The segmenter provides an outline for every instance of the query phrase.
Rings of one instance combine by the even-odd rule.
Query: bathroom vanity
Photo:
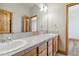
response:
[[[54,33],[58,33],[59,32],[58,29],[58,25],[54,24],[56,23],[52,24],[52,22],[49,26],[48,21],[49,23],[48,14],[48,13],[45,9],[45,13],[43,10],[42,13],[39,9],[39,5],[40,5],[39,3],[37,4],[12,4],[13,7],[9,7],[10,4],[1,4],[2,8],[1,6],[2,9],[0,9],[0,19],[1,17],[0,22],[0,56],[52,56],[56,55],[56,53],[58,50],[58,34],[54,34]],[[41,5],[41,6],[44,5],[45,7],[49,5],[46,4],[42,4]],[[51,27],[50,25],[52,25],[52,29]],[[8,10],[6,9],[7,7],[8,9]],[[20,10],[19,8],[20,5]],[[49,28],[51,29],[48,29]]]
[[[55,39],[54,42],[51,40],[47,42],[45,42],[39,46],[35,48],[34,48],[31,50],[25,53],[23,56],[54,56],[58,50],[58,43],[56,38],[53,39]]]
[[[42,43],[42,44],[35,48],[34,48],[31,50],[25,53],[23,56],[54,56],[58,50],[58,41],[56,36],[54,39],[55,40],[50,40],[47,42]]]
[[[11,42],[6,42],[6,44],[8,44],[9,45],[10,44],[11,47],[8,48],[8,46],[5,49],[4,51],[6,51],[6,52],[4,52],[3,54],[0,53],[0,55],[3,55],[3,56],[54,56],[58,50],[58,34],[47,33],[47,34],[38,34],[38,35],[37,34],[34,34],[33,36],[30,36],[30,37],[20,38],[20,39],[13,40],[13,42],[12,41]],[[11,50],[11,47],[13,46],[13,47],[16,47],[16,49],[15,48],[12,48],[12,49],[15,49],[15,50]],[[22,43],[22,40],[24,43]],[[16,44],[13,44],[13,42]],[[23,45],[20,47],[20,45]],[[8,49],[7,52],[6,49]],[[21,44],[19,42],[21,42]],[[13,45],[11,46],[11,44]],[[3,48],[2,51],[3,51]],[[18,42],[16,43],[16,42]],[[10,50],[9,49],[10,48]],[[12,42],[12,43],[11,42]],[[19,45],[18,44],[19,44]],[[19,47],[18,46],[19,46]],[[18,48],[17,47],[18,47]]]
[[[51,37],[50,38],[45,40],[41,39],[39,39],[41,40],[37,39],[38,41],[42,40],[44,41],[39,42],[35,45],[34,45],[29,48],[19,52],[13,55],[24,56],[54,56],[58,50],[58,35],[55,35]],[[51,35],[52,35],[52,34],[51,33]],[[40,37],[41,37],[41,36],[40,35]],[[39,37],[38,36],[38,38],[39,38]],[[30,44],[30,43],[29,42],[29,44]]]

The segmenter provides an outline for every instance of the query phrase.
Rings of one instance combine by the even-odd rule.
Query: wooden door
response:
[[[27,16],[24,16],[23,19],[23,32],[27,32]]]
[[[32,32],[32,17],[30,17],[30,32]]]
[[[11,31],[11,13],[7,11],[3,10],[0,9],[0,33],[10,33]]]

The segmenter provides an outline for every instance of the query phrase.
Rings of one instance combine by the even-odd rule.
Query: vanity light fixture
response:
[[[46,11],[48,8],[46,4],[42,4],[41,9],[40,7],[40,11]]]

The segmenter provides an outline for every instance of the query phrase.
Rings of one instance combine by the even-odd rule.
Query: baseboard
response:
[[[58,52],[59,53],[61,53],[67,56],[68,55],[67,52],[59,49]]]

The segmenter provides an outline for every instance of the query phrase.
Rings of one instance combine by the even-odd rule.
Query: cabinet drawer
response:
[[[37,49],[36,48],[24,54],[24,56],[37,56]]]
[[[38,53],[40,53],[44,50],[47,49],[47,42],[43,44],[38,47]]]
[[[47,49],[46,49],[42,51],[39,55],[40,56],[47,56]]]

